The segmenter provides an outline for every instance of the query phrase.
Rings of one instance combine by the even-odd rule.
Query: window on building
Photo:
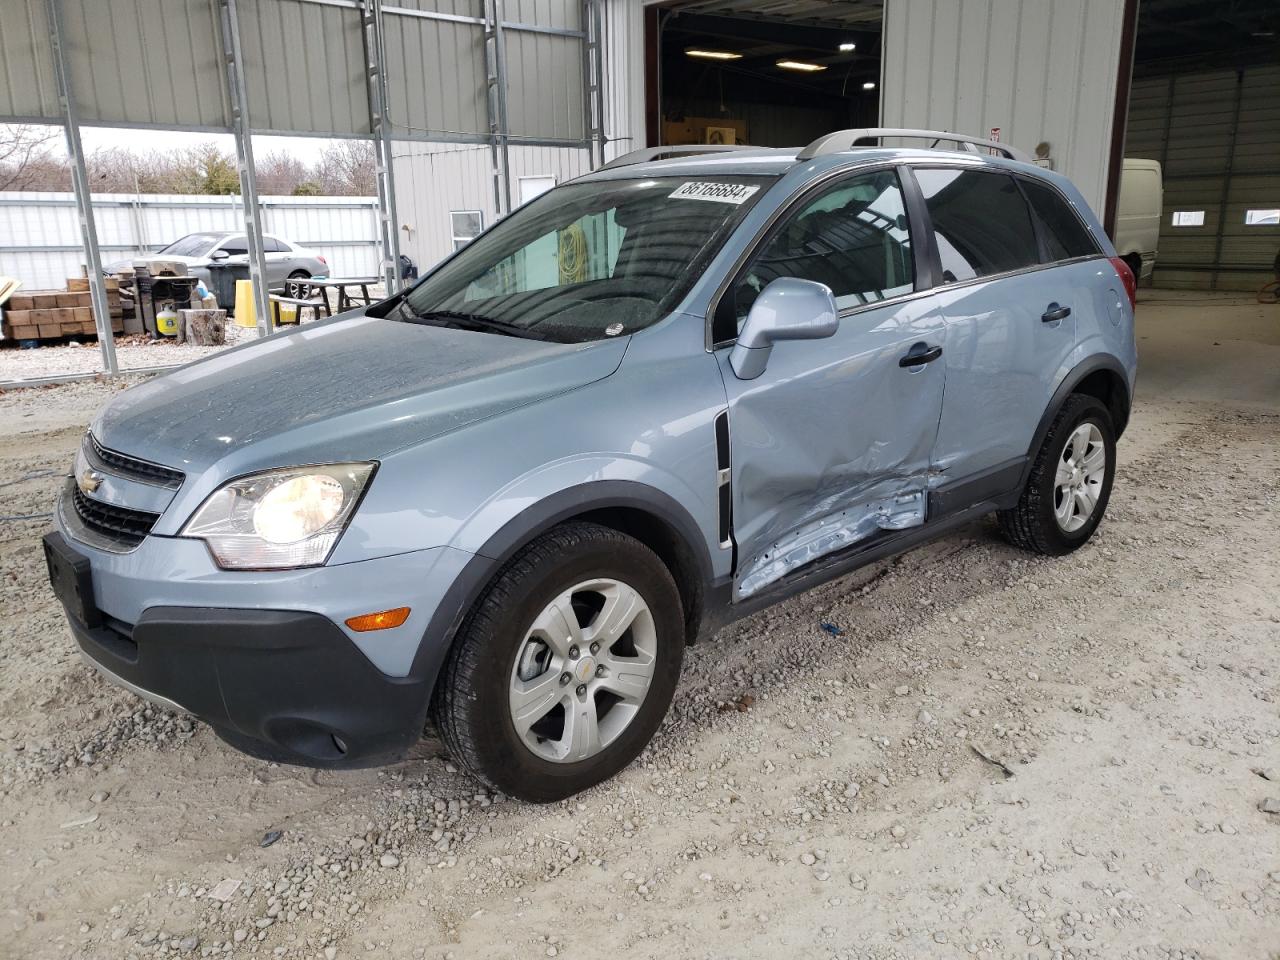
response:
[[[454,211],[450,212],[453,246],[456,251],[465,246],[483,231],[483,212],[476,210],[468,211]]]
[[[1173,211],[1171,223],[1173,227],[1194,227],[1203,226],[1205,222],[1205,210],[1196,210],[1194,211]]]
[[[956,282],[1003,273],[1039,264],[1039,257],[1030,212],[1012,176],[978,171],[934,168],[915,170],[934,227],[944,282]]]
[[[788,220],[765,244],[735,288],[735,313],[740,324],[760,293],[772,281],[784,276],[821,282],[831,288],[841,310],[911,292],[914,280],[910,235],[898,177],[894,171],[880,171],[843,180],[823,192]]]
[[[1029,179],[1022,179],[1022,186],[1039,221],[1049,261],[1054,261],[1095,255],[1100,252],[1092,235],[1062,195],[1046,184]]]
[[[1245,214],[1244,223],[1251,226],[1262,225],[1280,225],[1280,209],[1248,209]]]

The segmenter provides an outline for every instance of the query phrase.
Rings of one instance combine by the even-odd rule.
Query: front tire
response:
[[[1072,552],[1087,542],[1103,518],[1112,488],[1115,466],[1115,431],[1110,413],[1100,401],[1090,396],[1074,394],[1067,399],[1044,438],[1017,506],[997,514],[1004,536],[1015,545],[1034,552],[1054,556]]]
[[[475,777],[507,795],[536,803],[563,799],[606,780],[634,760],[652,738],[669,707],[679,677],[684,647],[683,618],[679,591],[662,561],[640,542],[615,530],[590,523],[572,523],[553,529],[521,550],[495,576],[462,626],[439,678],[432,706],[433,720],[449,753]]]

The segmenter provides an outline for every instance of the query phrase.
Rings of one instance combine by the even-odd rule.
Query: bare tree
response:
[[[260,193],[266,195],[291,195],[304,183],[308,181],[311,172],[307,166],[294,155],[281,151],[276,151],[267,154],[256,162],[257,185]]]
[[[315,169],[315,176],[324,194],[337,195],[372,195],[376,190],[375,150],[373,144],[366,140],[343,139],[335,141],[325,148]]]
[[[50,145],[59,135],[58,128],[32,125],[0,124],[0,190],[36,190],[63,189],[61,182],[66,176],[65,163],[53,155]]]

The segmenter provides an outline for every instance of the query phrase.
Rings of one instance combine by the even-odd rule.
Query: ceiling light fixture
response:
[[[862,84],[862,90],[872,90],[876,88],[876,83],[872,81],[867,81]]]
[[[742,58],[742,54],[736,52],[712,49],[694,48],[687,48],[685,52],[687,56],[693,58],[723,61],[737,60]]]
[[[840,52],[853,52],[856,48],[856,44],[852,42],[844,42],[839,44],[838,48]]]
[[[823,64],[783,59],[776,62],[778,68],[802,72],[819,72],[827,69],[827,65]]]

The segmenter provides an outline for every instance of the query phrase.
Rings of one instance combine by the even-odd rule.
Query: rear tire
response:
[[[1115,467],[1115,433],[1112,418],[1106,407],[1094,397],[1073,393],[1062,406],[1044,438],[1017,506],[997,513],[1003,534],[1013,545],[1045,555],[1065,555],[1087,542],[1103,518],[1110,496]],[[1099,466],[1095,459],[1100,455],[1105,458]]]
[[[684,628],[680,595],[668,569],[654,553],[638,541],[615,530],[591,523],[571,523],[551,530],[521,550],[494,577],[461,628],[437,682],[431,715],[448,751],[471,775],[511,797],[534,802],[558,801],[604,781],[634,760],[655,734],[671,702],[680,673],[684,647]]]

